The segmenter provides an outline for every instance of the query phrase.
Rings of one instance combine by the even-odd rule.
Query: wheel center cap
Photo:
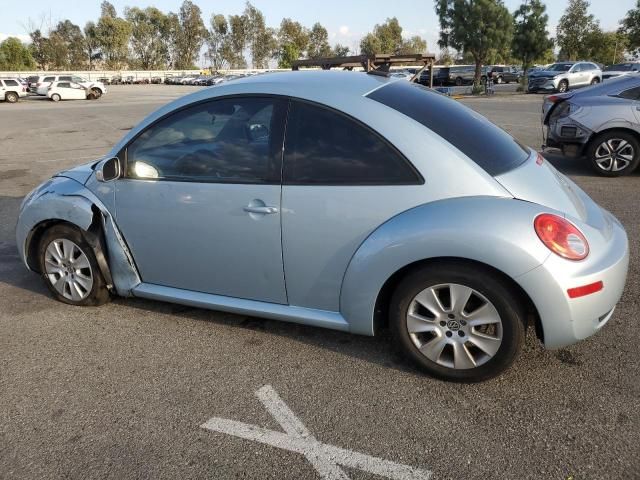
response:
[[[450,320],[447,322],[447,326],[450,330],[455,331],[459,330],[461,326],[459,322],[456,320]]]

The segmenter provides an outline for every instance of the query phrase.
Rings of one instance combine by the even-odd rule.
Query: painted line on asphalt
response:
[[[255,393],[267,410],[283,429],[284,433],[237,421],[218,417],[213,417],[203,424],[201,428],[257,442],[304,455],[324,480],[348,480],[348,476],[339,465],[365,471],[369,473],[396,480],[429,480],[433,472],[397,463],[350,450],[337,447],[318,441],[270,385],[266,385]]]

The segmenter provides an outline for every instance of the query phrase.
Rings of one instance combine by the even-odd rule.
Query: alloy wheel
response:
[[[464,285],[450,283],[437,285],[424,289],[414,297],[409,306],[406,317],[406,326],[412,342],[423,355],[433,362],[446,367],[456,369],[470,369],[482,365],[495,356],[501,346],[503,331],[501,318],[495,306],[484,296],[476,290]]]
[[[617,172],[627,168],[634,158],[635,154],[634,148],[632,144],[623,139],[617,138],[610,138],[599,144],[595,151],[595,161],[599,168],[605,171]]]
[[[67,299],[75,302],[83,300],[90,294],[93,287],[93,274],[89,260],[87,256],[78,245],[67,239],[56,239],[49,243],[45,250],[45,269],[46,277],[58,293]]]

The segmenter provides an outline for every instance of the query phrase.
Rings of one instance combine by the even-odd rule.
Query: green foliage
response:
[[[117,17],[117,13],[115,8],[113,4],[111,4],[108,0],[104,0],[101,4],[101,17],[106,17],[115,18]]]
[[[278,34],[278,64],[279,68],[291,68],[291,62],[304,56],[309,46],[309,31],[297,21],[294,21],[289,18],[284,18],[281,22],[280,28]]]
[[[589,3],[587,0],[569,0],[569,3],[557,26],[556,37],[556,42],[560,49],[560,58],[567,60],[575,60],[586,59],[590,57],[594,46],[594,42],[602,33],[600,29],[598,21],[594,19],[593,15],[588,13]]]
[[[35,67],[35,62],[29,49],[17,38],[10,37],[0,43],[0,70],[7,71],[20,71],[32,69]]]
[[[437,59],[437,63],[441,65],[451,65],[455,63],[455,59],[448,48],[444,47],[446,48],[441,48]]]
[[[178,29],[175,35],[176,45],[174,63],[174,68],[181,70],[186,69],[198,62],[200,50],[206,38],[208,33],[202,19],[200,8],[190,0],[184,0],[180,8],[178,15]]]
[[[230,15],[228,18],[230,30],[224,46],[225,57],[226,57],[231,68],[246,68],[246,61],[244,55],[244,50],[248,40],[248,22],[246,16],[242,15]]]
[[[225,42],[229,33],[229,25],[224,15],[218,14],[212,14],[210,22],[210,28],[207,39],[208,49],[206,55],[206,57],[213,70],[217,71],[223,68],[227,62],[227,56],[225,50],[224,51]]]
[[[291,43],[287,43],[282,46],[279,53],[279,57],[278,68],[291,68],[293,62],[301,57],[301,52],[295,44]]]
[[[514,33],[512,43],[512,51],[523,67],[524,71],[528,70],[536,59],[541,57],[553,47],[553,41],[549,39],[546,29],[548,21],[548,16],[546,13],[546,6],[539,0],[531,0],[524,3],[518,8],[514,14]]]
[[[381,25],[376,24],[372,32],[365,35],[361,41],[360,46],[361,53],[366,55],[383,54],[398,54],[421,53],[425,52],[427,47],[426,41],[418,36],[414,36],[405,41],[402,36],[403,30],[396,17],[389,18]]]
[[[266,27],[265,19],[263,14],[249,2],[247,2],[243,15],[246,19],[247,31],[247,38],[251,53],[252,61],[254,68],[267,68],[269,59],[274,55],[277,49],[277,44],[274,30]]]
[[[149,7],[143,10],[137,7],[125,9],[124,14],[126,19],[129,23],[131,28],[130,46],[132,57],[129,63],[143,69],[162,69],[166,67],[169,56],[169,48],[167,41],[170,31],[170,23],[168,17],[162,12],[154,7]]]
[[[480,85],[481,67],[486,61],[492,49],[499,52],[507,50],[512,38],[513,21],[511,15],[501,0],[436,0],[436,12],[438,16],[441,29],[439,43],[440,47],[451,47],[459,51],[472,54],[476,67],[475,71],[474,84]]]
[[[620,33],[625,34],[628,48],[631,52],[637,55],[640,51],[640,0],[637,0],[635,8],[628,11],[625,17],[621,22]]]
[[[593,33],[588,40],[590,48],[590,55],[588,58],[593,61],[606,65],[618,63],[624,61],[624,54],[628,47],[628,37],[624,34],[620,32],[601,32],[599,29]]]
[[[316,22],[312,27],[309,33],[308,49],[307,54],[308,58],[321,58],[330,56],[332,51],[328,41],[328,33],[325,27],[323,27],[320,23]]]
[[[87,57],[89,69],[93,69],[93,62],[98,59],[102,56],[99,52],[100,45],[97,36],[97,29],[95,23],[90,21],[85,25],[84,30],[84,45],[85,53]]]
[[[331,56],[342,57],[349,56],[350,52],[350,47],[339,44],[336,44],[333,48],[331,52]]]
[[[103,2],[102,11],[108,14],[101,16],[97,24],[95,33],[97,41],[100,46],[103,60],[105,61],[107,67],[111,69],[118,69],[126,64],[128,55],[128,44],[131,33],[131,26],[126,20],[112,15],[115,11],[105,7],[105,2]]]

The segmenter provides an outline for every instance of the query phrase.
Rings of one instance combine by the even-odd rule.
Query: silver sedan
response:
[[[575,92],[549,96],[545,99],[543,107],[543,128],[546,128],[546,147],[561,149],[565,155],[573,157],[585,156],[597,173],[606,176],[617,176],[631,174],[640,163],[640,73],[631,74],[612,79],[600,85]]]
[[[529,325],[548,349],[565,346],[594,334],[609,321],[624,288],[628,262],[627,236],[621,224],[537,154],[471,110],[422,86],[384,76],[350,72],[290,72],[264,75],[230,82],[186,96],[154,112],[128,133],[103,159],[59,173],[24,198],[17,227],[17,243],[26,267],[39,273],[55,298],[71,305],[95,306],[106,303],[112,295],[142,297],[371,335],[389,327],[396,346],[418,367],[432,375],[455,381],[480,381],[499,374],[513,362],[522,346]]]

